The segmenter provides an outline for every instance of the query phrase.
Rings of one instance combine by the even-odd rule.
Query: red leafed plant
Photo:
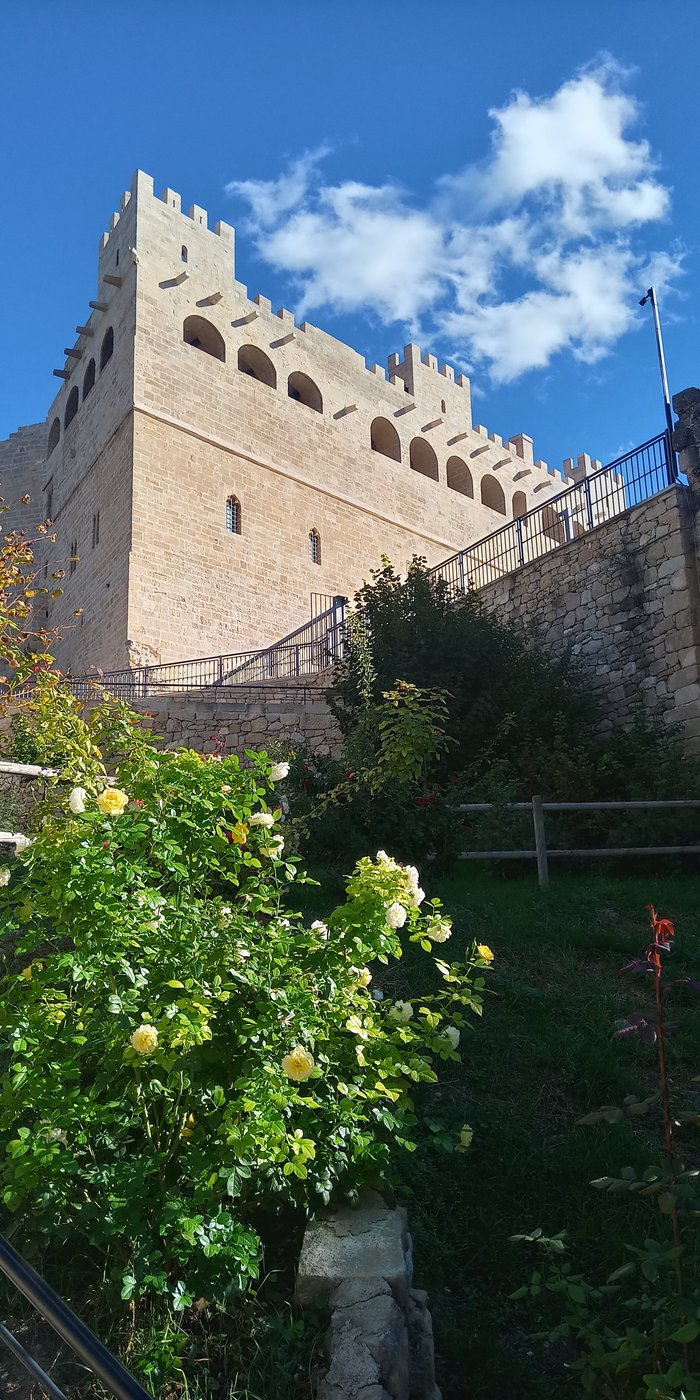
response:
[[[665,962],[674,949],[675,925],[647,905],[651,935],[645,954],[628,962],[620,971],[653,978],[654,1004],[650,1012],[632,1011],[613,1035],[614,1040],[637,1036],[644,1044],[657,1049],[658,1091],[643,1099],[629,1094],[621,1106],[605,1105],[579,1120],[580,1125],[619,1124],[659,1109],[663,1134],[663,1158],[640,1174],[632,1167],[623,1167],[617,1176],[604,1176],[591,1183],[597,1189],[614,1195],[628,1193],[654,1201],[659,1213],[651,1217],[642,1240],[625,1246],[629,1259],[600,1286],[593,1285],[563,1257],[567,1251],[564,1233],[548,1238],[539,1230],[513,1238],[542,1249],[550,1260],[549,1274],[534,1273],[531,1282],[511,1296],[515,1299],[540,1296],[543,1288],[563,1299],[564,1320],[549,1332],[536,1334],[551,1341],[564,1337],[576,1341],[578,1354],[570,1369],[580,1372],[585,1393],[595,1400],[700,1400],[700,1217],[699,1168],[679,1160],[674,1130],[682,1123],[700,1124],[698,1111],[679,1111],[671,1101],[672,1082],[667,1066],[667,1038],[677,1025],[666,1016],[666,1003],[674,987],[700,992],[700,982],[686,976],[667,978]],[[669,1222],[671,1239],[659,1225],[659,1216]]]

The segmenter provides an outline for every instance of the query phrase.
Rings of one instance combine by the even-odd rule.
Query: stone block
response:
[[[433,1329],[427,1294],[421,1290],[411,1289],[407,1313],[408,1344],[409,1352],[409,1392],[410,1400],[440,1400],[440,1394],[435,1381]]]
[[[398,1301],[406,1302],[412,1279],[411,1246],[406,1224],[405,1212],[401,1209],[389,1210],[377,1193],[367,1192],[357,1209],[344,1208],[310,1223],[306,1231],[300,1259],[295,1291],[296,1300],[303,1305],[311,1305],[320,1294],[331,1295],[345,1279],[385,1279]]]
[[[409,1351],[406,1321],[403,1312],[391,1294],[387,1292],[346,1307],[336,1308],[332,1315],[328,1342],[331,1360],[327,1378],[330,1383],[340,1385],[354,1395],[359,1387],[356,1377],[363,1378],[376,1368],[376,1375],[361,1383],[368,1384],[380,1380],[394,1400],[408,1400]]]
[[[693,683],[685,685],[675,691],[674,699],[676,706],[685,706],[700,701],[700,684],[693,682]]]

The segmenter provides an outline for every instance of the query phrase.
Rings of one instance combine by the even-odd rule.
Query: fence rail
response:
[[[660,493],[677,479],[676,459],[667,433],[663,433],[610,463],[476,543],[468,546],[432,569],[431,577],[444,579],[455,592],[481,588],[537,559],[604,522],[618,517],[630,508]]]
[[[283,638],[266,648],[237,653],[191,659],[103,673],[67,680],[71,690],[78,699],[88,699],[97,684],[119,697],[130,701],[192,691],[211,692],[213,699],[229,687],[277,680],[300,679],[320,672],[344,655],[347,598],[338,596],[321,612]]]
[[[0,1236],[0,1270],[20,1293],[24,1296],[78,1358],[104,1385],[110,1394],[118,1400],[153,1400],[149,1394],[68,1306],[45,1282],[41,1277],[4,1238]],[[0,1338],[41,1385],[52,1400],[65,1400],[65,1395],[6,1326],[0,1327]]]
[[[504,804],[507,810],[528,811],[532,813],[535,844],[534,849],[478,851],[462,851],[459,858],[465,860],[535,859],[537,863],[539,888],[547,888],[549,883],[548,861],[553,858],[600,858],[639,855],[700,854],[700,846],[662,846],[599,848],[547,848],[544,812],[616,810],[644,810],[700,808],[700,799],[639,800],[603,802],[543,802],[541,795],[534,795],[530,801]],[[500,804],[488,803],[457,804],[452,810],[459,813],[477,813],[497,810]]]

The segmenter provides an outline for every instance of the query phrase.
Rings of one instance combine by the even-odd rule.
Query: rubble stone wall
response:
[[[660,707],[669,720],[681,723],[690,751],[700,751],[700,594],[698,588],[698,553],[695,535],[698,493],[679,484],[507,576],[479,590],[488,607],[541,640],[549,650],[559,654],[569,649],[578,659],[591,688],[604,703],[607,724],[629,721],[638,706]]]
[[[329,708],[326,691],[312,685],[255,685],[235,687],[235,698],[219,701],[203,698],[172,697],[135,702],[135,707],[146,715],[149,728],[170,748],[184,746],[202,752],[244,753],[247,748],[263,749],[276,742],[292,743],[296,747],[306,747],[311,754],[318,756],[338,756],[341,748],[341,737]]]

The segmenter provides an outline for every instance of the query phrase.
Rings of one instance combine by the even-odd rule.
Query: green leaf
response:
[[[684,1324],[671,1335],[671,1340],[682,1344],[691,1343],[700,1335],[700,1321],[693,1320]]]

